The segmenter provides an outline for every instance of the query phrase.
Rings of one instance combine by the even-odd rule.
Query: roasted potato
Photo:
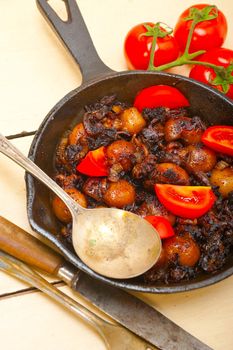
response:
[[[104,201],[107,205],[112,207],[123,208],[124,206],[132,204],[135,200],[136,195],[134,186],[132,185],[127,181],[122,179],[117,182],[111,183],[109,185],[103,197]]]
[[[65,223],[69,223],[72,219],[71,213],[63,201],[57,196],[55,196],[52,201],[52,204],[53,210],[57,218],[61,221]],[[65,189],[65,192],[71,196],[75,201],[83,207],[86,208],[87,206],[87,201],[85,195],[83,194],[75,188],[67,188],[69,189]]]

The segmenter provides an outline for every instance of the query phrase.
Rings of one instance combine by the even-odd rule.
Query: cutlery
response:
[[[50,274],[55,275],[63,280],[74,290],[81,294],[87,300],[125,327],[161,350],[210,350],[212,349],[177,325],[159,312],[134,296],[122,290],[106,284],[96,279],[90,277],[77,269],[69,263],[65,261],[63,257],[50,248],[33,236],[4,218],[0,216],[0,249],[12,255],[29,264],[37,267]]]
[[[26,157],[2,135],[0,133],[0,151],[22,167],[35,177],[41,181],[59,197],[66,205],[69,209],[72,215],[72,236],[73,246],[77,254],[83,262],[96,272],[108,277],[124,279],[134,277],[140,275],[150,269],[155,263],[159,257],[161,252],[161,240],[158,233],[153,226],[139,216],[130,212],[114,208],[88,209],[82,207],[75,201],[54,181],[46,174],[34,163]]]
[[[20,261],[1,251],[0,252],[0,270],[1,270],[41,290],[51,298],[56,301],[76,315],[80,317],[91,325],[99,334],[105,342],[107,349],[116,350],[156,350],[156,348],[131,332],[120,326],[106,321],[92,312],[48,282],[25,264]]]

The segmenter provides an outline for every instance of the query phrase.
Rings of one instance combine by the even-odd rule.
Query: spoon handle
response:
[[[0,252],[0,270],[8,273],[12,276],[17,278],[37,288],[46,294],[51,298],[68,309],[74,314],[80,317],[85,321],[89,323],[93,327],[94,327],[101,336],[107,345],[107,340],[102,329],[108,322],[104,320],[70,297],[64,293],[47,281],[37,273],[28,266],[19,260],[1,251]]]
[[[0,133],[0,151],[19,165],[31,174],[42,182],[49,188],[58,196],[62,199],[69,209],[73,217],[73,219],[77,212],[83,210],[83,208],[70,197],[62,188],[58,186],[56,182],[54,181],[45,173],[34,163],[30,159],[26,157],[10,142],[2,135]]]

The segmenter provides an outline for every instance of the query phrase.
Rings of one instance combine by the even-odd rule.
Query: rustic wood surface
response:
[[[81,83],[81,76],[78,68],[50,30],[36,8],[35,1],[29,0],[0,1],[0,66],[1,76],[0,80],[1,104],[0,131],[6,136],[35,131],[47,113],[59,99]],[[45,295],[0,272],[0,347],[5,350],[54,349],[87,349],[102,350],[106,347],[96,333],[87,325],[48,299]],[[123,40],[129,28],[138,23],[146,21],[162,21],[174,26],[177,17],[184,9],[197,1],[187,0],[183,1],[175,0],[152,1],[128,0],[79,0],[78,2],[98,52],[103,61],[117,71],[126,69],[122,50]],[[232,324],[233,320],[233,276],[215,285],[200,290],[172,295],[160,295],[136,294],[142,298],[181,326],[216,350],[233,350]],[[32,233],[27,220],[24,175],[24,171],[0,153],[0,214]],[[229,32],[225,47],[233,48],[233,4],[231,0],[218,0],[214,2],[228,16]],[[12,142],[27,155],[33,136],[13,137]],[[65,286],[60,288],[84,303],[80,298],[76,296]],[[59,0],[53,0],[54,3],[63,3]],[[50,281],[57,281],[53,277]]]

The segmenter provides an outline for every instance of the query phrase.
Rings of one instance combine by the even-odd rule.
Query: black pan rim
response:
[[[79,269],[93,277],[101,280],[105,283],[121,288],[138,292],[166,294],[189,291],[209,286],[218,282],[232,275],[233,273],[233,266],[227,269],[200,281],[188,281],[187,284],[179,285],[156,286],[136,284],[133,283],[128,280],[119,280],[107,278],[94,272],[82,262],[52,234],[43,229],[42,227],[38,226],[33,217],[33,203],[36,195],[35,190],[33,177],[26,173],[25,182],[26,180],[27,200],[27,212],[29,223],[33,230],[51,242],[65,257],[68,260]],[[176,78],[177,82],[174,86],[178,85],[180,81],[190,81],[194,84],[211,92],[214,96],[219,97],[224,100],[233,107],[233,102],[219,91],[197,81],[180,75],[161,72],[135,71],[123,71],[104,75],[83,84],[66,95],[52,108],[42,122],[33,139],[29,152],[29,157],[33,162],[36,157],[37,147],[42,134],[50,120],[54,118],[55,113],[70,99],[78,93],[92,85],[100,82],[104,80],[111,79],[126,75],[157,75]]]

